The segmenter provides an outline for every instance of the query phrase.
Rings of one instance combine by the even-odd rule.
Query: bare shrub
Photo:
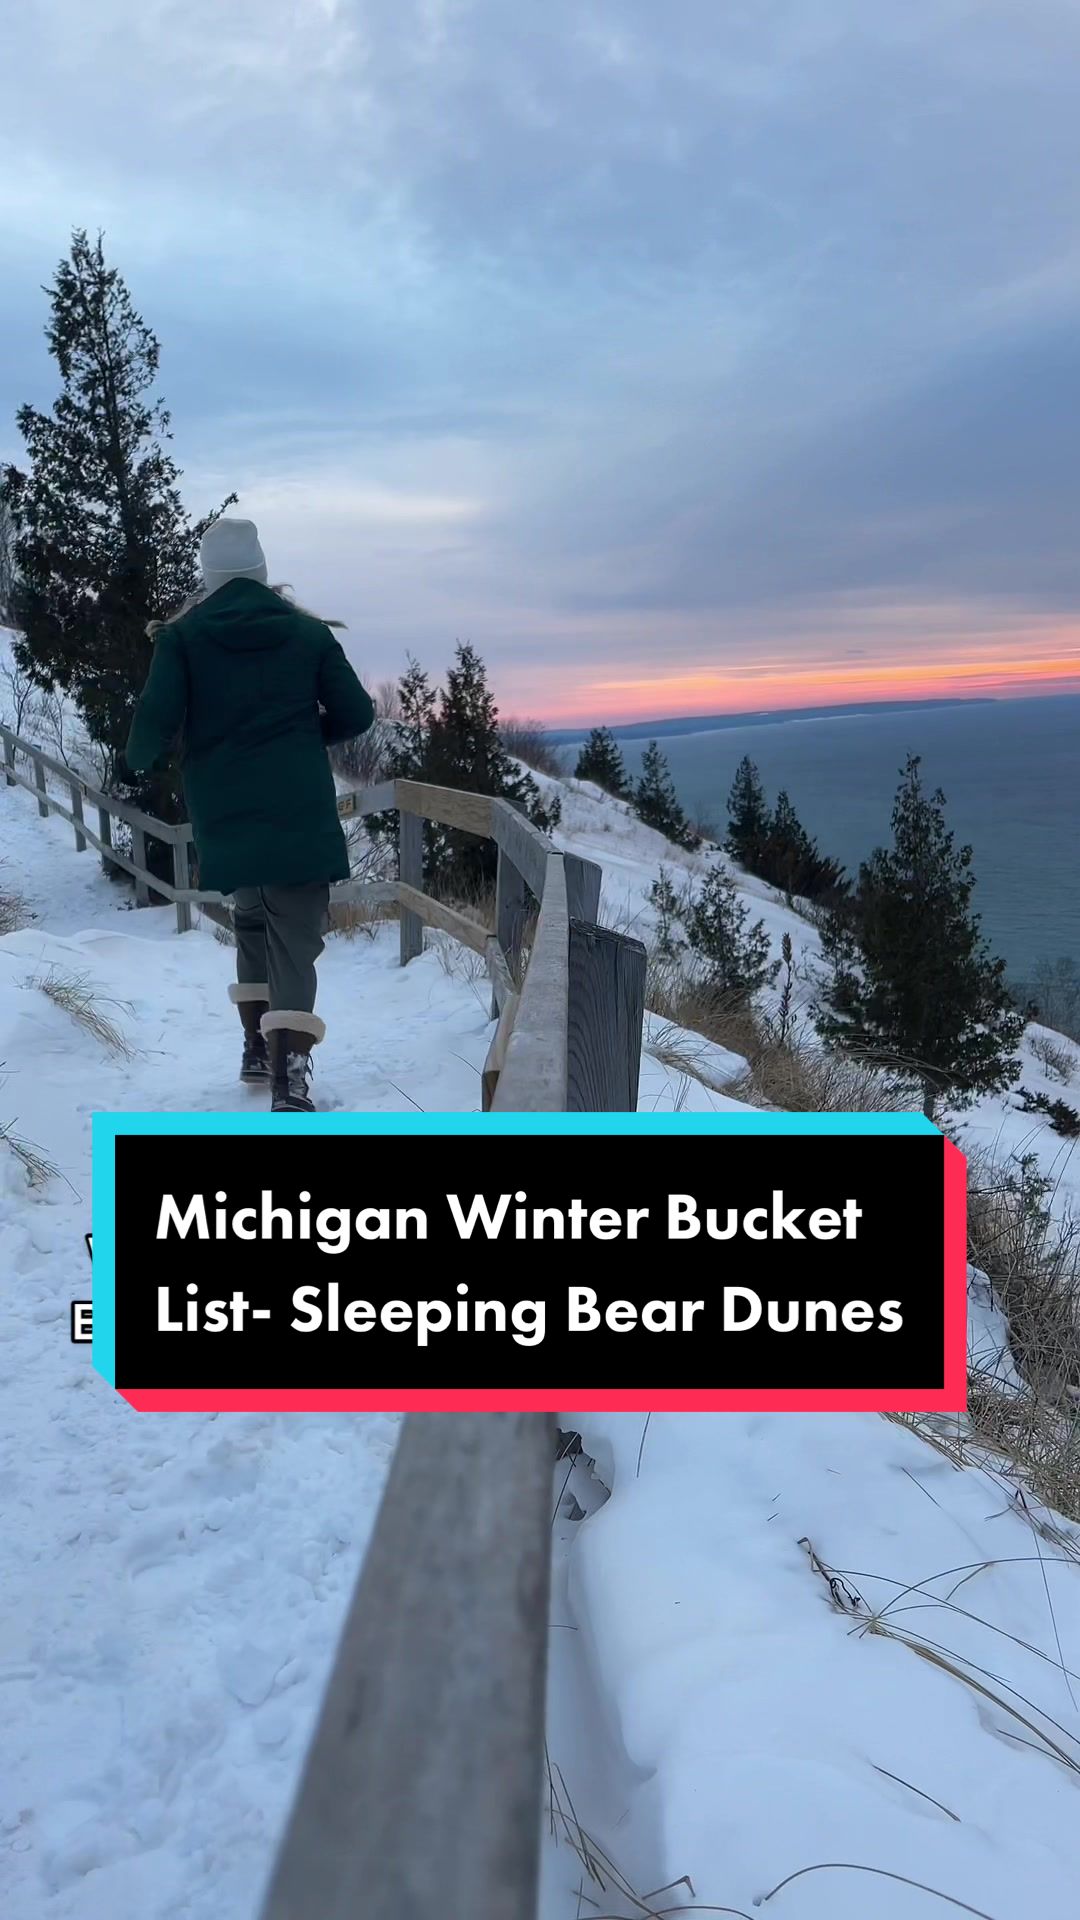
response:
[[[9,893],[0,893],[0,936],[17,931],[31,923],[35,917],[20,894]]]
[[[381,685],[374,693],[375,720],[366,733],[331,748],[330,759],[335,772],[358,787],[375,786],[389,776],[389,769],[396,738],[396,725],[399,715],[399,703],[396,683],[388,682]]]
[[[427,950],[435,952],[447,977],[473,986],[487,978],[487,969],[483,956],[440,929],[430,929],[426,931],[425,944]]]
[[[552,778],[563,778],[565,773],[561,750],[551,740],[543,723],[532,719],[512,718],[500,722],[499,732],[503,744],[509,754],[535,771]]]
[[[1037,1035],[1030,1039],[1029,1046],[1032,1054],[1042,1065],[1049,1076],[1066,1085],[1072,1080],[1075,1068],[1075,1054],[1069,1047],[1053,1039],[1048,1035]]]
[[[396,854],[392,841],[373,837],[368,831],[365,820],[361,819],[352,822],[347,831],[347,839],[351,879],[365,883],[393,879],[396,874]]]
[[[1000,1383],[974,1370],[968,1377],[968,1421],[973,1442],[997,1456],[999,1468],[1007,1478],[1026,1484],[1056,1513],[1080,1521],[1080,1426],[1071,1396],[1052,1401],[1030,1387],[1020,1393],[1004,1392]]]
[[[644,1051],[672,1072],[719,1092],[729,1092],[733,1069],[724,1067],[716,1060],[713,1044],[706,1036],[680,1027],[676,1022],[666,1022],[651,1030],[644,1043]]]
[[[339,901],[331,904],[329,916],[329,931],[350,940],[360,936],[374,940],[381,925],[399,915],[396,904],[361,901]]]
[[[1038,1010],[1036,1016],[1041,1024],[1055,1029],[1075,1040],[1080,1040],[1080,968],[1073,958],[1062,957],[1053,962],[1043,961],[1039,963],[1030,982],[1017,990],[1021,997],[1031,994]]]
[[[0,699],[4,700],[0,711],[13,732],[20,736],[33,721],[40,706],[41,692],[25,670],[12,659],[0,667]]]
[[[903,1082],[854,1060],[790,1038],[784,1042],[768,1040],[749,1058],[747,1069],[724,1089],[734,1098],[787,1112],[917,1112],[921,1102]]]
[[[1053,1187],[1032,1154],[1000,1164],[977,1152],[968,1159],[968,1236],[970,1261],[984,1272],[993,1285],[1009,1326],[1010,1344],[1018,1369],[1033,1390],[1054,1405],[1080,1384],[1080,1223],[1068,1212],[1052,1207]]]
[[[903,1081],[873,1070],[853,1059],[799,1041],[791,1031],[790,1012],[770,1023],[744,995],[718,992],[686,976],[677,960],[653,954],[650,959],[645,1002],[651,1011],[675,1027],[687,1029],[743,1058],[747,1066],[719,1087],[714,1072],[701,1072],[701,1059],[694,1076],[745,1104],[791,1112],[895,1112],[917,1110],[920,1100]],[[666,1063],[694,1072],[695,1049],[673,1035]]]
[[[646,1004],[651,1012],[673,1025],[696,1033],[733,1053],[749,1059],[764,1045],[762,1026],[751,1002],[745,995],[718,991],[701,981],[688,977],[677,960],[655,953],[650,955],[646,986]]]

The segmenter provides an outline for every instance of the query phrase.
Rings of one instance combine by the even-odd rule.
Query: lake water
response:
[[[974,849],[975,904],[992,947],[1007,960],[1011,976],[1023,980],[1040,960],[1069,955],[1080,961],[1080,695],[753,725],[706,733],[658,737],[682,803],[691,815],[726,830],[726,799],[737,764],[746,753],[757,763],[770,802],[784,786],[808,831],[852,872],[875,845],[889,843],[891,808],[900,769],[909,750],[922,756],[925,783],[945,790],[948,825]],[[645,740],[619,741],[628,770],[638,773]]]

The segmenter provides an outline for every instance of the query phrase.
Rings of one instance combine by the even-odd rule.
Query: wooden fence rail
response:
[[[533,1413],[410,1414],[404,1425],[262,1913],[262,1920],[490,1920],[534,1920],[540,1829],[552,1485],[555,1454],[553,1416]]]
[[[628,1110],[636,1106],[646,958],[642,944],[597,926],[602,875],[598,864],[560,851],[507,800],[402,779],[341,795],[338,812],[347,819],[398,811],[398,879],[344,883],[331,889],[332,905],[397,906],[402,965],[421,953],[425,926],[441,930],[484,957],[491,981],[495,1031],[482,1072],[483,1105],[493,1111]],[[195,905],[227,919],[228,901],[220,894],[191,886],[191,823],[169,824],[94,786],[65,763],[1,725],[6,782],[34,794],[42,817],[54,813],[72,825],[76,850],[96,849],[107,862],[133,877],[137,905],[146,906],[155,898],[175,905],[178,932],[190,931]],[[493,841],[498,850],[494,926],[488,927],[424,890],[424,821]],[[148,840],[171,849],[172,881],[149,869]],[[114,844],[114,820],[131,834],[130,856]],[[97,811],[97,833],[86,822],[87,807]]]

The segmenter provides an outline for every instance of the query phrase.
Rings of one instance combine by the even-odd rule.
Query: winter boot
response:
[[[238,1003],[238,1008],[244,1031],[244,1037],[240,1076],[241,1081],[250,1084],[266,1084],[270,1079],[270,1063],[267,1042],[261,1030],[261,1019],[268,1010],[267,1001],[245,1000]]]
[[[312,1034],[277,1027],[269,1035],[272,1077],[271,1086],[271,1112],[276,1113],[314,1113],[315,1107],[310,1095]]]

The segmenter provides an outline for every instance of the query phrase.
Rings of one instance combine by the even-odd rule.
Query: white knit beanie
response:
[[[201,565],[207,595],[212,594],[232,578],[248,578],[266,585],[268,579],[267,566],[255,524],[248,520],[222,517],[214,521],[203,534],[200,546]]]

